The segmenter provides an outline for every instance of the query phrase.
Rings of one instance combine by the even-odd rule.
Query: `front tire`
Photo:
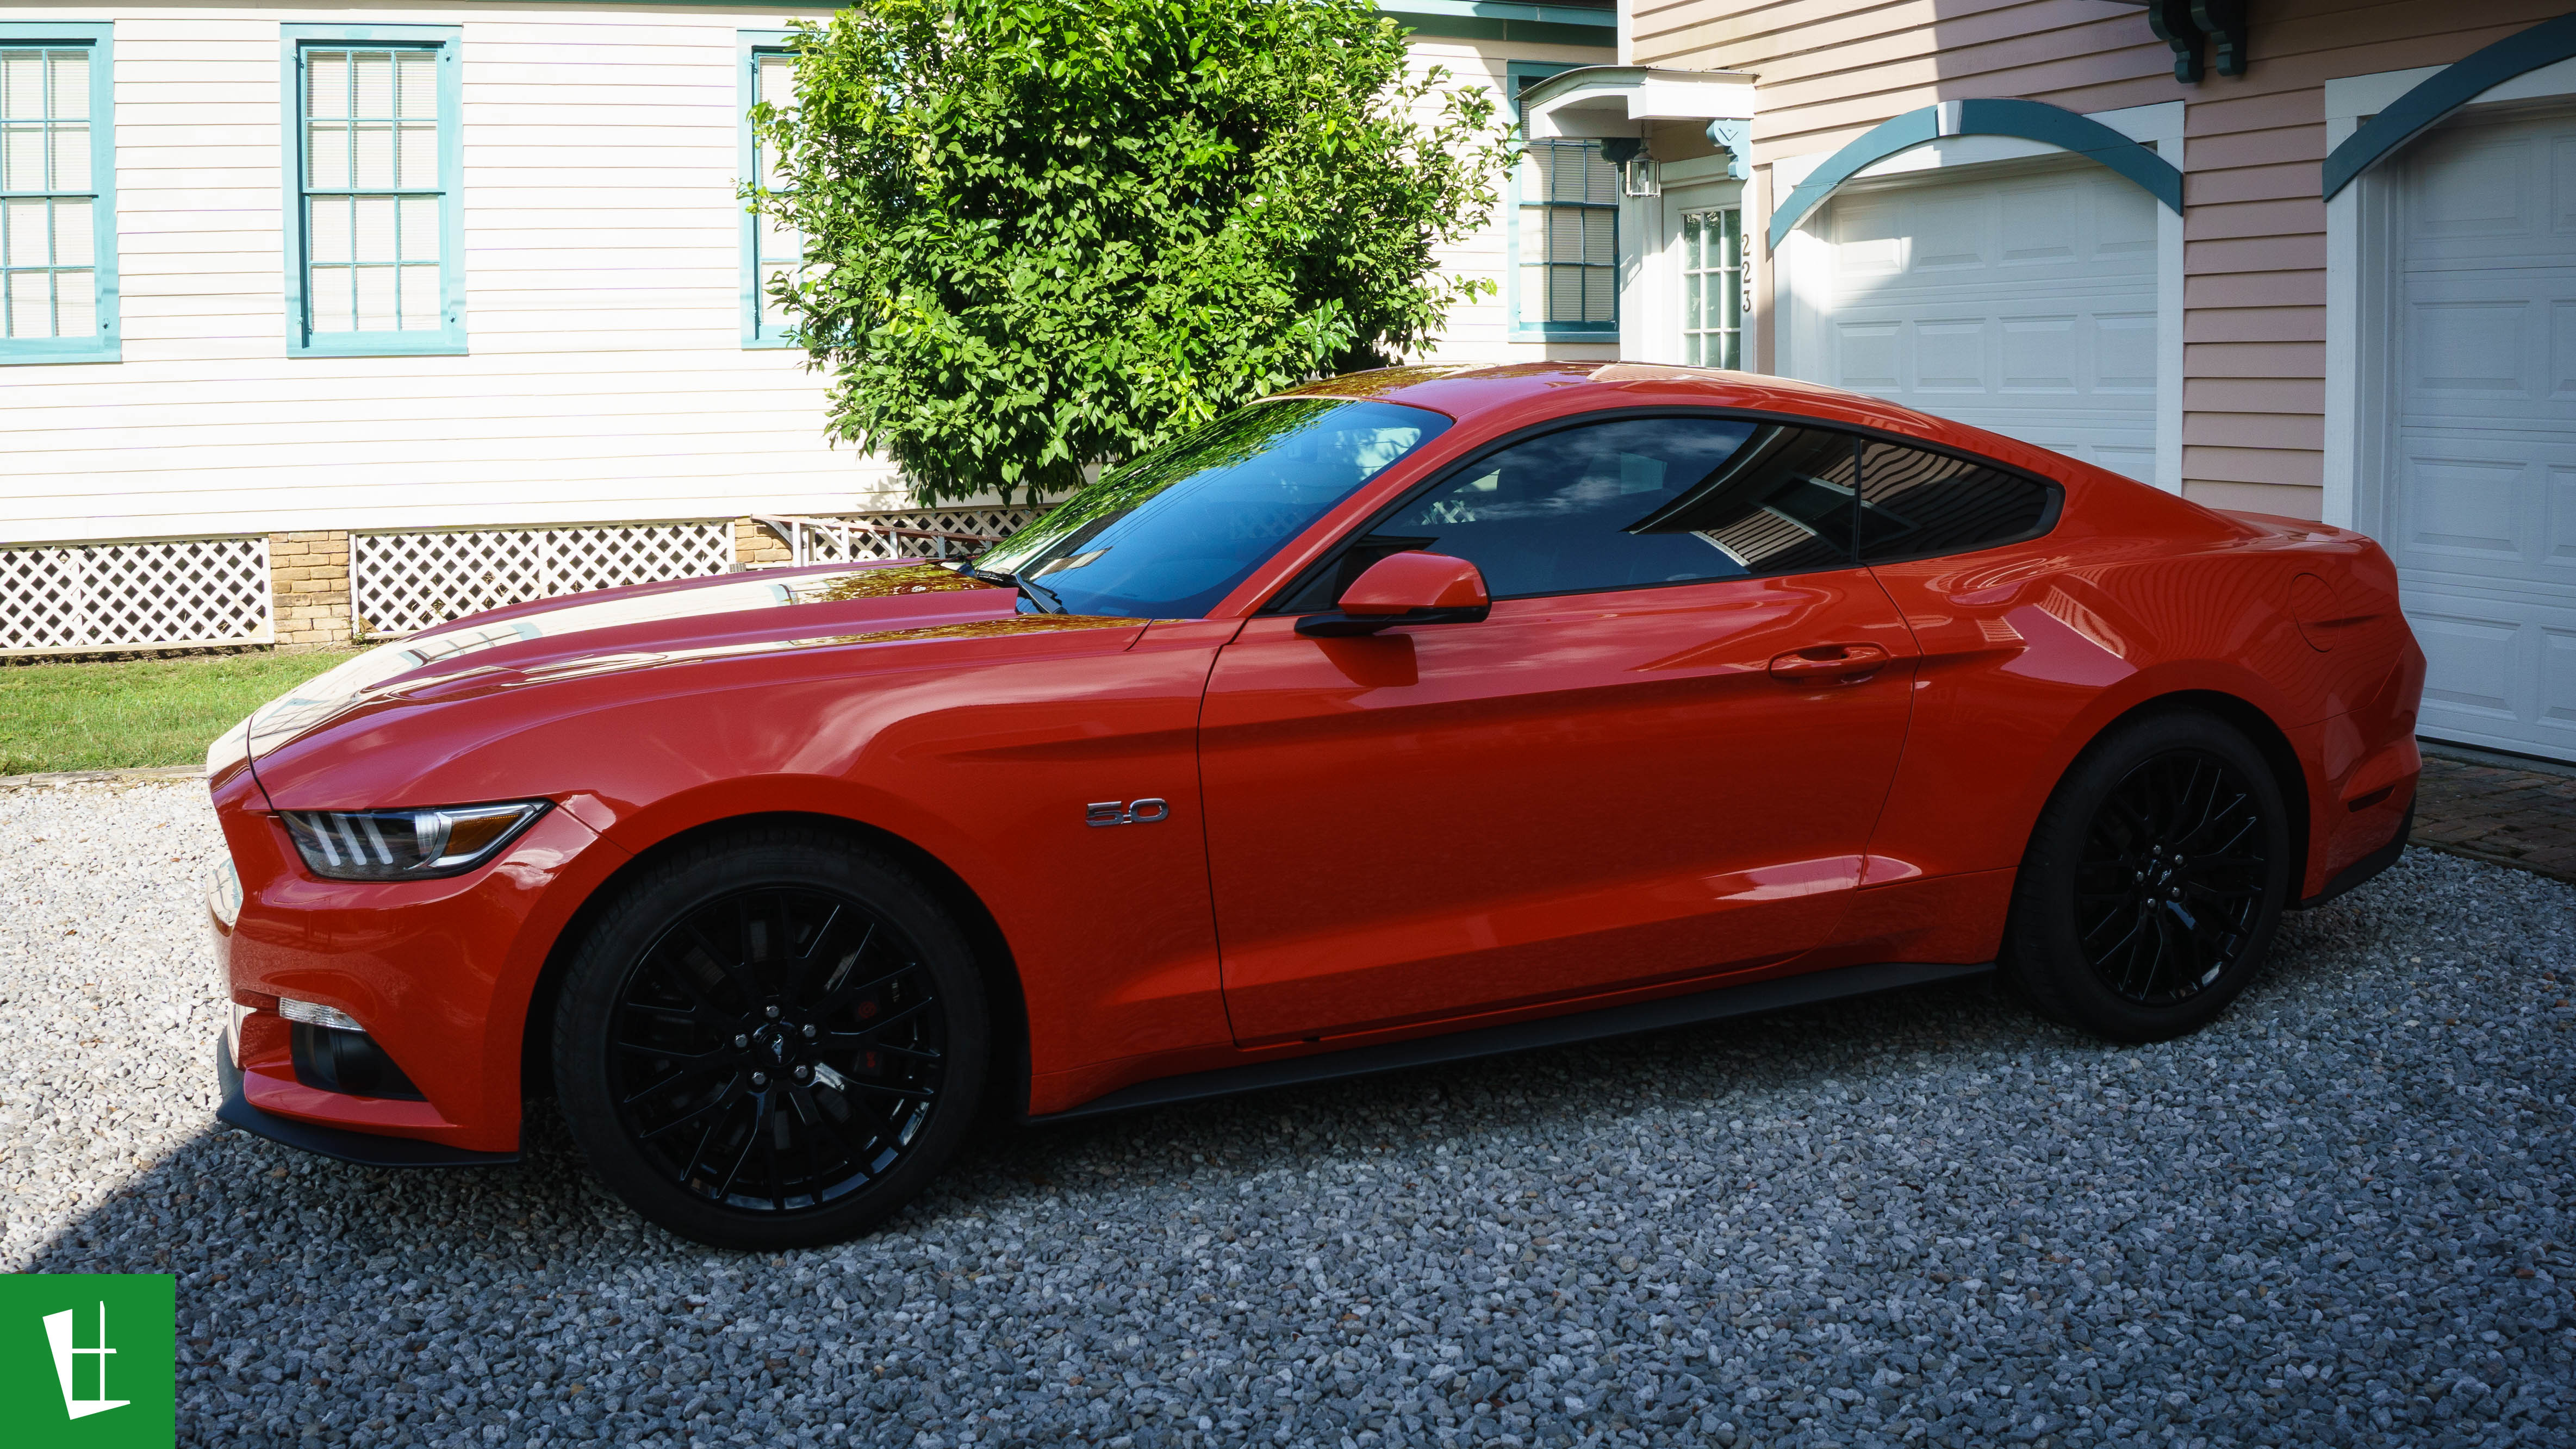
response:
[[[602,1182],[644,1217],[677,1234],[716,1247],[767,1250],[838,1242],[864,1232],[917,1196],[953,1153],[976,1114],[988,1056],[988,1013],[970,949],[931,891],[898,865],[827,831],[783,825],[746,830],[684,848],[621,886],[568,967],[552,1042],[558,1092],[572,1134]]]
[[[2239,731],[2207,714],[2180,710],[2148,715],[2117,727],[2079,757],[2042,812],[2016,881],[2001,965],[2043,1015],[2116,1042],[2151,1042],[2188,1034],[2209,1022],[2246,987],[2268,951],[2292,883],[2291,833],[2283,797],[2267,761]]]

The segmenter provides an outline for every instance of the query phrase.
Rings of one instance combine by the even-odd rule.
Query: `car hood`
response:
[[[901,561],[722,576],[564,597],[471,616],[354,657],[255,711],[209,749],[209,772],[219,776],[232,764],[258,758],[353,714],[704,660],[760,653],[1076,629],[1142,627],[1142,619],[1020,613],[1018,590],[965,575],[939,563]]]

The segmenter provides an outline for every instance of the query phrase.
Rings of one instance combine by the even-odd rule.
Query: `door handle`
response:
[[[1866,681],[1889,662],[1890,654],[1883,646],[1865,643],[1814,646],[1781,654],[1771,660],[1767,670],[1773,678],[1792,684],[1856,684]]]

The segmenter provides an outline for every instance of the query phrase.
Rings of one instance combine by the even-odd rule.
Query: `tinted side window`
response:
[[[1816,429],[1759,424],[1742,448],[1696,485],[1630,527],[1639,534],[1692,536],[1729,559],[1738,575],[1775,575],[1849,566],[1854,553],[1854,486],[1858,441],[1849,435]]]
[[[1387,553],[1412,547],[1475,561],[1496,598],[1685,583],[1844,566],[1852,559],[1854,439],[1825,431],[1722,418],[1642,418],[1580,426],[1530,439],[1489,456],[1396,509],[1350,550],[1336,574],[1298,595],[1291,608],[1326,608],[1356,574]]]
[[[1891,444],[1870,443],[1863,450],[1860,544],[1864,562],[1972,551],[2031,534],[2044,521],[2052,502],[2052,489],[2037,481],[1978,463]]]
[[[1508,446],[1398,509],[1373,530],[1383,540],[1469,559],[1477,564],[1495,598],[1576,592],[1739,576],[1745,571],[1738,561],[1687,533],[1645,535],[1632,526],[1663,511],[1735,455],[1760,425],[1727,419],[1639,418],[1569,428]]]

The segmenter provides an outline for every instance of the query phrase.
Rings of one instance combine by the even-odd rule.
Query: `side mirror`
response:
[[[1489,616],[1491,600],[1480,571],[1467,559],[1410,550],[1390,555],[1365,570],[1341,595],[1337,611],[1300,618],[1295,632],[1310,637],[1338,637],[1369,634],[1398,625],[1484,621]]]

